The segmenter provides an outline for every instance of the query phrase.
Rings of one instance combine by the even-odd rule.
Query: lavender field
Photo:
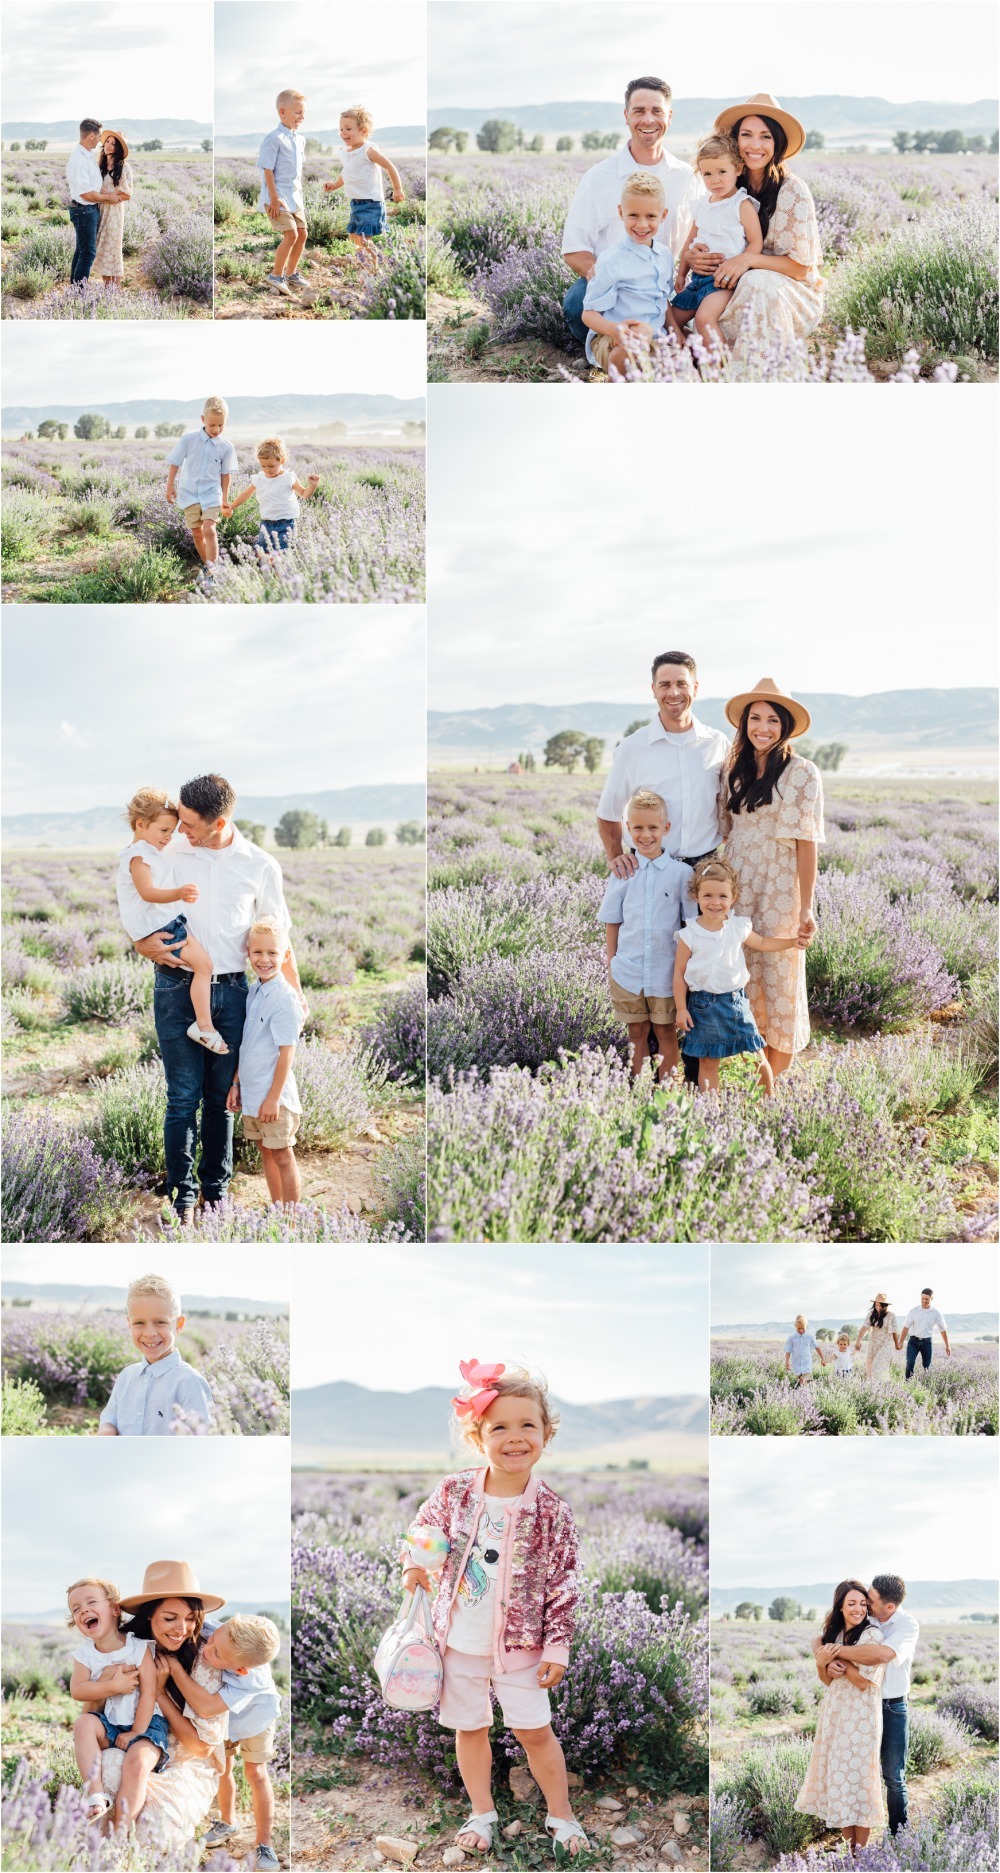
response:
[[[809,155],[797,157],[793,168],[809,185],[816,201],[827,291],[825,318],[816,336],[788,354],[759,360],[759,381],[901,381],[993,378],[997,360],[996,159],[989,156]],[[470,153],[429,155],[429,265],[431,376],[439,381],[558,381],[590,374],[562,320],[562,300],[572,278],[560,255],[564,216],[580,177],[600,156],[515,153],[501,156]],[[690,353],[664,349],[654,372],[659,381],[718,381],[727,368],[707,359],[696,370]]]
[[[2,546],[5,603],[174,603],[207,604],[301,602],[329,605],[418,602],[424,591],[424,472],[422,450],[314,445],[307,440],[291,444],[291,465],[301,477],[314,472],[322,477],[317,493],[303,504],[294,544],[285,552],[261,556],[254,543],[260,525],[254,500],[219,522],[220,562],[211,580],[204,574],[180,509],[164,499],[170,440],[136,434],[135,438],[99,441],[24,439],[4,442]],[[253,444],[242,442],[230,492],[235,496],[257,468]]]
[[[859,1873],[901,1873],[902,1869],[930,1868],[939,1873],[973,1873],[996,1866],[997,1845],[997,1679],[996,1624],[963,1621],[945,1625],[923,1623],[912,1676],[908,1762],[909,1825],[894,1838],[874,1839],[853,1858],[819,1819],[795,1812],[793,1803],[804,1776],[822,1690],[809,1649],[825,1610],[817,1608],[815,1620],[782,1623],[714,1619],[711,1628],[711,1707],[713,1782],[711,1844],[713,1869],[781,1868],[784,1873],[852,1867]]]
[[[338,179],[340,156],[308,156],[304,166],[304,204],[309,233],[301,268],[309,284],[291,303],[268,291],[263,282],[271,267],[277,240],[265,215],[257,207],[261,184],[259,171],[247,159],[219,156],[215,173],[214,214],[215,314],[216,318],[419,319],[425,318],[425,165],[422,159],[392,158],[401,174],[406,200],[394,205],[386,192],[389,231],[379,242],[380,263],[372,273],[361,265],[347,236],[348,204],[342,191],[326,195],[322,183]]]
[[[82,293],[69,287],[74,235],[68,219],[69,196],[66,181],[66,152],[4,152],[0,166],[2,189],[2,314],[9,319],[151,319],[211,316],[212,304],[212,153],[133,152],[130,158],[135,190],[125,212],[123,254],[125,270],[122,287],[105,289],[99,276]]]
[[[581,1856],[580,1866],[620,1865],[601,1829],[633,1825],[637,1842],[656,1844],[678,1804],[690,1815],[692,1852],[683,1866],[706,1866],[703,1837],[707,1694],[707,1479],[548,1472],[547,1479],[570,1504],[581,1533],[582,1593],[567,1679],[553,1694],[553,1723],[579,1790],[573,1799],[594,1844],[594,1856]],[[399,1540],[438,1478],[419,1474],[345,1475],[304,1472],[293,1475],[293,1766],[305,1833],[293,1822],[301,1849],[321,1801],[327,1828],[323,1866],[364,1867],[369,1825],[391,1810],[406,1833],[426,1846],[459,1824],[453,1734],[438,1727],[436,1712],[409,1714],[385,1706],[370,1662],[376,1643],[399,1607]],[[552,1866],[552,1848],[540,1835],[542,1822],[511,1798],[502,1766],[522,1760],[513,1737],[494,1731],[494,1791],[502,1825],[520,1817],[523,1829],[514,1848],[506,1839],[482,1861],[485,1866]],[[591,1807],[601,1794],[621,1802],[612,1819]],[[332,1817],[328,1790],[350,1788],[343,1810]]]
[[[720,1102],[691,1098],[679,1084],[632,1083],[625,1064],[624,1030],[610,1008],[598,911],[607,869],[594,824],[597,788],[590,778],[547,773],[438,777],[431,784],[428,1021],[430,1230],[436,1241],[956,1241],[991,1238],[995,1230],[996,932],[997,877],[993,810],[971,790],[957,798],[930,782],[917,802],[898,789],[839,784],[828,809],[817,898],[819,933],[806,955],[813,1042],[766,1101],[742,1063],[729,1063]]]
[[[237,1169],[227,1210],[205,1214],[183,1233],[166,1216],[162,1196],[165,1085],[152,1019],[153,971],[133,953],[117,917],[112,854],[12,853],[5,867],[3,1006],[5,1089],[3,1240],[32,1242],[173,1239],[225,1241],[334,1241],[422,1235],[423,1173],[424,865],[422,848],[387,847],[281,853],[299,970],[311,1006],[294,1067],[304,1112],[297,1149],[303,1176],[303,1205],[295,1218],[269,1209],[256,1147],[243,1140],[237,1120]]]
[[[909,1382],[905,1378],[905,1354],[893,1355],[887,1383],[879,1385],[865,1378],[865,1352],[853,1354],[854,1368],[849,1378],[838,1378],[831,1366],[816,1369],[810,1384],[800,1387],[786,1374],[782,1342],[713,1338],[711,1361],[712,1433],[725,1436],[998,1435],[998,1345],[952,1341],[952,1358],[945,1357],[943,1346],[936,1340],[931,1368],[925,1373],[919,1361]]]

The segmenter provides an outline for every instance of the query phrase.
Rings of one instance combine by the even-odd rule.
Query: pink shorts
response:
[[[488,1728],[494,1720],[489,1688],[492,1682],[501,1706],[504,1723],[513,1730],[545,1728],[550,1722],[549,1693],[537,1683],[538,1664],[500,1675],[495,1674],[490,1657],[467,1654],[447,1648],[444,1658],[444,1676],[439,1718],[441,1726],[462,1731]]]

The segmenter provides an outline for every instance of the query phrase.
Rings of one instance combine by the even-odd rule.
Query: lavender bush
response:
[[[491,956],[464,969],[453,994],[429,1005],[426,1062],[431,1077],[444,1078],[450,1069],[459,1072],[477,1066],[484,1075],[492,1068],[519,1065],[533,1070],[588,1045],[626,1057],[626,1029],[610,1005],[605,961],[593,948],[570,959],[554,951],[509,958]]]
[[[238,1873],[239,1863],[218,1849],[205,1860],[202,1843],[193,1839],[185,1849],[161,1853],[152,1831],[141,1827],[134,1843],[121,1830],[105,1838],[98,1825],[88,1820],[82,1790],[64,1783],[52,1799],[45,1779],[34,1774],[27,1761],[18,1761],[2,1807],[2,1835],[5,1867],[16,1868],[18,1873],[48,1873],[55,1867],[86,1869],[88,1873],[182,1873],[204,1867],[206,1873]]]
[[[36,1385],[46,1404],[104,1407],[120,1370],[135,1360],[135,1350],[122,1313],[106,1309],[92,1312],[34,1309],[4,1309],[2,1332],[2,1366],[4,1376]]]
[[[104,1231],[117,1231],[133,1207],[122,1168],[112,1159],[102,1161],[88,1139],[73,1133],[48,1114],[10,1109],[5,1113],[2,1135],[2,1234],[4,1242],[65,1242],[101,1238]]]
[[[362,1043],[371,1049],[372,1056],[385,1062],[388,1081],[416,1088],[423,1094],[425,1080],[426,1034],[426,988],[422,978],[413,978],[403,989],[386,997],[374,1021],[361,1031]]]
[[[730,1794],[721,1793],[712,1797],[710,1815],[710,1863],[713,1869],[733,1869],[736,1854],[750,1842],[750,1817],[743,1805]]]
[[[290,1423],[289,1392],[289,1351],[287,1327],[282,1328],[270,1320],[261,1319],[242,1329],[236,1337],[221,1337],[200,1369],[213,1394],[213,1409],[207,1422],[196,1420],[176,1407],[176,1434],[225,1434],[247,1436],[288,1436]]]
[[[163,1218],[163,1233],[168,1240],[224,1243],[257,1241],[279,1243],[302,1242],[312,1244],[331,1242],[394,1242],[407,1239],[398,1225],[392,1222],[382,1225],[354,1214],[345,1205],[339,1211],[308,1203],[296,1205],[292,1210],[276,1206],[261,1210],[230,1199],[218,1206],[206,1206],[189,1227],[183,1227],[175,1218]]]
[[[781,1342],[713,1340],[711,1374],[712,1432],[727,1436],[752,1435],[862,1436],[869,1435],[998,1435],[997,1347],[957,1343],[949,1361],[938,1358],[926,1374],[920,1366],[906,1382],[902,1357],[893,1360],[885,1382],[876,1386],[865,1378],[863,1356],[855,1355],[855,1367],[849,1379],[838,1378],[831,1368],[817,1369],[809,1387],[795,1387],[785,1372]]]
[[[153,990],[152,971],[143,963],[116,962],[92,964],[70,975],[63,985],[61,997],[66,1014],[72,1020],[98,1020],[117,1025],[136,1020],[152,1006]]]
[[[976,1734],[993,1743],[998,1742],[998,1696],[996,1684],[991,1687],[975,1684],[960,1684],[939,1702],[938,1711],[956,1719],[968,1732]]]
[[[2,1436],[31,1436],[40,1434],[44,1430],[46,1412],[44,1395],[32,1380],[8,1379],[5,1375],[2,1382]]]

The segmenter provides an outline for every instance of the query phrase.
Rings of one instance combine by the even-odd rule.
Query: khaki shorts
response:
[[[303,214],[283,208],[276,218],[266,215],[270,226],[284,233],[295,232],[307,233],[307,224]]]
[[[660,1026],[673,1026],[676,1019],[676,1005],[673,996],[633,994],[621,987],[609,972],[609,983],[612,1005],[616,1013],[629,1024],[647,1021]]]
[[[279,1149],[294,1146],[300,1121],[300,1114],[291,1111],[283,1106],[279,1106],[276,1121],[262,1122],[256,1117],[243,1114],[243,1136],[257,1142],[270,1149]]]
[[[592,362],[599,369],[607,371],[612,350],[620,343],[619,339],[608,334],[598,333],[593,333],[591,347]],[[650,355],[650,349],[648,341],[642,340],[640,344],[641,352]]]
[[[184,522],[192,529],[205,521],[215,522],[221,517],[221,506],[202,507],[200,503],[192,503],[183,509]]]
[[[226,1751],[227,1761],[238,1753],[242,1754],[244,1762],[255,1764],[265,1764],[274,1756],[275,1725],[273,1724],[264,1731],[252,1737],[237,1741],[226,1739]]]

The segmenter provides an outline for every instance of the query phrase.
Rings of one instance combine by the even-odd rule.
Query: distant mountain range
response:
[[[423,782],[366,785],[278,797],[239,796],[236,817],[267,826],[269,836],[285,812],[295,810],[313,811],[335,828],[345,824],[360,828],[383,823],[389,832],[401,821],[426,817],[426,791]],[[115,848],[125,841],[122,808],[102,806],[76,812],[11,815],[0,821],[0,836],[7,848]]]
[[[426,130],[423,124],[404,126],[376,126],[372,138],[377,148],[418,151],[423,151],[426,143]],[[233,155],[256,156],[267,128],[247,133],[227,132],[216,127],[215,148],[217,156]],[[339,128],[314,130],[310,126],[307,136],[326,146],[331,146],[335,154],[341,151]]]
[[[165,144],[198,143],[214,134],[212,123],[186,119],[135,119],[127,112],[110,112],[103,120],[108,126],[120,127],[134,149],[137,142],[160,138]],[[79,119],[41,122],[7,121],[0,124],[0,139],[6,142],[12,139],[44,139],[55,142],[77,141],[79,136]]]
[[[990,137],[998,122],[998,100],[990,98],[960,103],[937,100],[896,103],[882,98],[835,95],[782,97],[781,106],[799,118],[807,130],[820,131],[832,146],[854,143],[890,146],[895,130],[942,130],[953,128]],[[624,129],[622,99],[557,101],[519,106],[469,107],[461,104],[428,111],[428,129],[444,126],[475,131],[490,118],[508,119],[530,134],[541,132],[580,134],[589,128],[605,132]],[[689,141],[705,133],[719,112],[735,102],[730,98],[696,98],[674,95],[668,143]]]
[[[33,1284],[5,1280],[0,1286],[0,1297],[5,1302],[29,1300],[52,1305],[67,1306],[86,1304],[114,1307],[125,1305],[126,1286],[59,1284]],[[217,1315],[236,1313],[251,1315],[283,1316],[288,1313],[288,1304],[284,1302],[257,1300],[228,1296],[205,1297],[185,1292],[182,1297],[187,1314],[195,1312]],[[7,1317],[13,1317],[12,1309]]]
[[[230,429],[280,427],[282,431],[300,428],[314,428],[332,422],[345,422],[349,427],[401,425],[406,421],[422,422],[426,416],[424,398],[404,399],[382,393],[288,394],[279,393],[228,397]],[[85,411],[103,415],[116,426],[152,425],[161,422],[196,424],[203,399],[195,393],[190,399],[145,398],[120,402],[89,398],[69,403],[53,403],[40,406],[9,406],[0,411],[0,426],[4,434],[18,434],[47,418],[72,424]]]
[[[853,753],[917,746],[996,749],[998,690],[972,687],[948,689],[904,689],[858,696],[835,693],[803,693],[800,698],[812,713],[811,739],[847,741]],[[584,701],[552,706],[528,702],[449,712],[431,709],[428,713],[428,739],[431,758],[456,759],[503,755],[523,749],[540,752],[549,736],[568,728],[604,739],[608,756],[632,721],[654,717],[653,698],[631,704]],[[724,714],[725,698],[698,696],[695,707],[696,716],[708,725],[732,733]]]
[[[964,1579],[951,1581],[907,1581],[906,1608],[919,1615],[921,1609],[996,1612],[998,1603],[998,1584],[991,1580]],[[727,1588],[711,1586],[712,1613],[732,1612],[741,1601],[761,1604],[766,1608],[778,1595],[797,1599],[804,1607],[824,1610],[831,1604],[835,1582],[831,1581],[806,1585],[779,1585]],[[891,1556],[887,1556],[885,1566],[891,1565]]]
[[[787,1337],[792,1328],[792,1320],[725,1325],[711,1325],[712,1338],[744,1337],[749,1338]],[[945,1313],[950,1335],[996,1334],[998,1329],[998,1315],[988,1313],[955,1313],[949,1308]],[[817,1327],[838,1330],[851,1316],[849,1308],[841,1315],[822,1317],[809,1316],[810,1328],[815,1332]],[[920,1299],[918,1294],[910,1304],[895,1307],[897,1318],[904,1317],[910,1305],[916,1305]],[[855,1322],[861,1317],[855,1312]]]

